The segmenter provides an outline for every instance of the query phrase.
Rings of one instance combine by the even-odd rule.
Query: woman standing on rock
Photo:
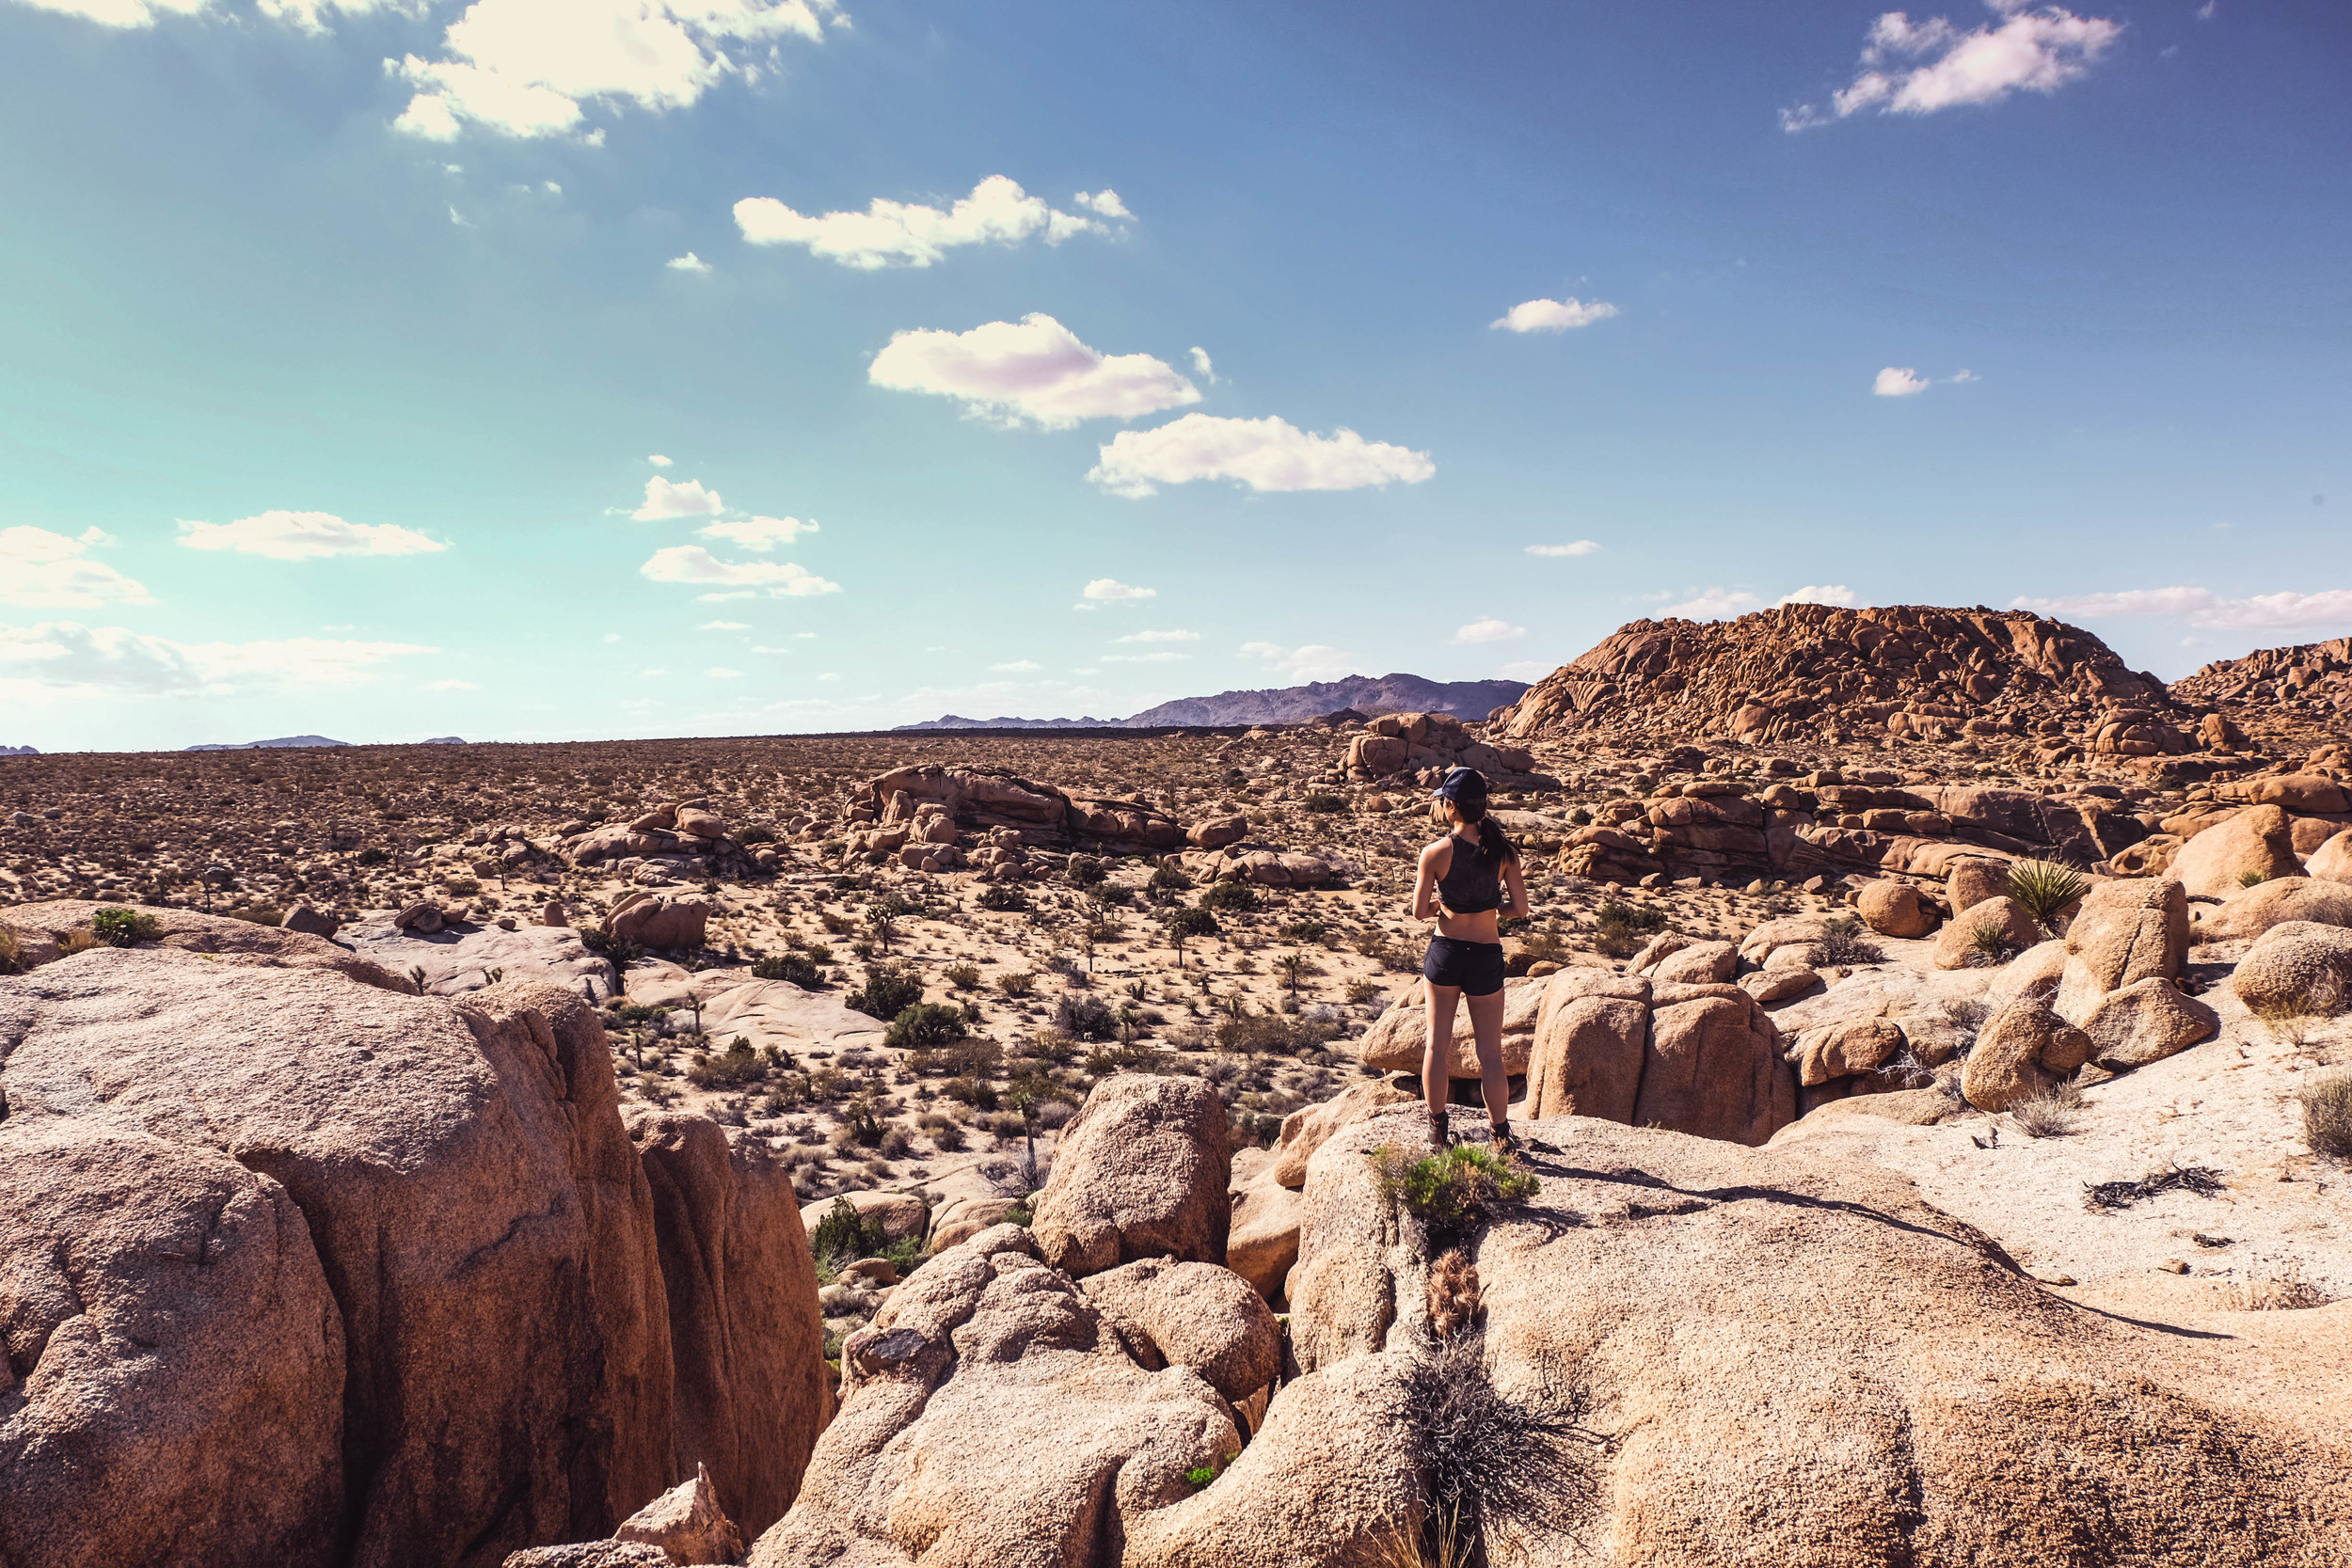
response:
[[[1514,1147],[1507,1122],[1508,1091],[1502,1055],[1505,966],[1499,927],[1500,917],[1525,918],[1529,910],[1518,850],[1487,812],[1487,788],[1481,772],[1456,767],[1436,789],[1431,816],[1448,833],[1421,851],[1413,909],[1415,919],[1435,919],[1438,927],[1423,962],[1428,1024],[1422,1076],[1432,1132],[1441,1147],[1451,1141],[1447,1118],[1453,1053],[1453,1029],[1457,999],[1468,1003],[1493,1146],[1500,1152]]]

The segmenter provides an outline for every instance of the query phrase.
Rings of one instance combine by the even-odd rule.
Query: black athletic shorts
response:
[[[1457,988],[1469,996],[1486,996],[1504,989],[1505,960],[1502,945],[1497,942],[1480,942],[1439,936],[1431,940],[1423,964],[1424,978],[1436,985]]]

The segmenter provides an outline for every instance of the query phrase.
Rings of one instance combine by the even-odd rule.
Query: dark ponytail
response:
[[[1494,871],[1506,863],[1517,863],[1520,854],[1500,824],[1488,814],[1482,811],[1475,820],[1480,844],[1478,862],[1483,870]]]

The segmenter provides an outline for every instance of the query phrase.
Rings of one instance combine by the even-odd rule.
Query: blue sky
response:
[[[2352,16],[2327,3],[1868,6],[974,5],[803,0],[0,0],[0,742],[118,751],[313,731],[358,741],[753,733],[881,726],[939,714],[1122,715],[1172,696],[1356,673],[1535,678],[1641,614],[1731,615],[1795,594],[1854,603],[2032,604],[2092,626],[2136,665],[2172,678],[2211,658],[2350,631]]]

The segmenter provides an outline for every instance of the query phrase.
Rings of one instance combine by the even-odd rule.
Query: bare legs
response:
[[[1502,989],[1486,995],[1463,998],[1459,988],[1439,986],[1425,980],[1428,1022],[1422,1072],[1428,1113],[1434,1121],[1445,1118],[1450,1088],[1453,1033],[1457,999],[1468,1001],[1480,1070],[1482,1092],[1491,1125],[1502,1126],[1508,1116],[1508,1087],[1502,1063],[1501,1037],[1507,995]]]

